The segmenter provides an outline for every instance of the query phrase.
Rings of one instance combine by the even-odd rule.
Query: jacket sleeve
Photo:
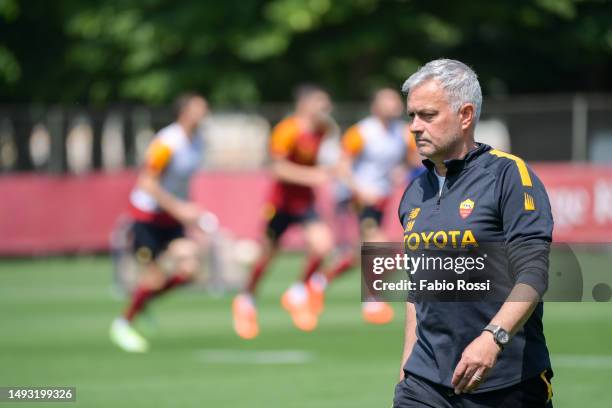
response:
[[[505,239],[506,250],[516,284],[521,283],[526,284],[534,288],[541,297],[545,292],[548,286],[548,275],[550,244],[552,240],[553,220],[548,196],[543,184],[535,174],[522,160],[516,158],[501,168],[496,188],[499,199],[499,208]]]

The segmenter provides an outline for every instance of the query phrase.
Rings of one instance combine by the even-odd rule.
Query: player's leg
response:
[[[334,230],[335,246],[335,255],[327,267],[320,273],[315,273],[309,281],[308,286],[311,302],[312,310],[319,316],[324,310],[325,292],[328,287],[334,280],[343,275],[353,267],[358,258],[356,254],[358,250],[357,228],[356,215],[354,205],[351,199],[347,199],[337,202],[335,212],[335,218],[333,226]]]
[[[310,279],[319,269],[324,260],[331,252],[333,248],[333,236],[330,227],[325,223],[318,219],[306,221],[304,225],[304,234],[307,247],[307,261],[302,276],[302,282],[307,283]]]
[[[345,250],[338,259],[328,270],[325,274],[325,278],[327,285],[347,272],[355,266],[358,258],[356,255],[356,249],[352,248],[351,250]]]
[[[133,328],[132,323],[137,314],[142,311],[157,290],[162,286],[164,281],[163,274],[159,268],[155,263],[151,262],[141,268],[142,270],[138,285],[133,292],[129,303],[122,316],[115,319],[112,324],[110,330],[110,337],[113,342],[125,351],[132,352],[144,352],[148,350],[149,346],[147,340],[143,337]]]
[[[111,327],[111,339],[124,350],[134,352],[142,352],[148,350],[148,345],[145,339],[132,327],[132,323],[139,313],[143,311],[149,302],[163,287],[166,281],[165,275],[157,260],[168,242],[183,230],[179,228],[162,228],[146,223],[135,222],[132,228],[133,236],[133,247],[135,258],[139,265],[140,273],[138,283],[132,294],[129,302],[121,317],[115,319]]]
[[[250,272],[244,292],[249,295],[255,297],[257,289],[268,268],[269,265],[275,257],[277,253],[277,247],[278,239],[276,238],[276,234],[272,235],[268,232],[264,238],[261,254],[254,264]]]
[[[360,234],[363,242],[383,242],[386,240],[386,236],[382,230],[381,226],[383,217],[383,213],[381,209],[371,206],[366,206],[359,212],[360,230]]]
[[[339,277],[343,275],[353,267],[357,261],[356,251],[358,251],[355,236],[355,222],[356,215],[354,205],[351,199],[341,201],[337,204],[335,213],[336,223],[335,227],[336,247],[339,248],[339,252],[331,264],[325,271],[323,275],[323,279],[319,279],[322,283],[323,289],[330,283]]]
[[[132,293],[131,299],[123,313],[124,319],[131,323],[136,319],[141,312],[145,309],[149,302],[163,288],[166,278],[162,269],[157,261],[151,261],[140,265],[140,275],[137,286]]]
[[[188,284],[194,280],[201,266],[201,255],[200,246],[194,240],[187,238],[178,238],[171,241],[163,256],[169,261],[170,265],[169,269],[170,273],[165,279],[161,288],[156,292],[155,296],[159,296],[175,288]]]
[[[315,273],[310,279],[307,285],[310,294],[311,306],[313,312],[319,315],[323,312],[325,304],[325,293],[330,284],[338,278],[353,268],[358,258],[356,255],[357,249],[353,247],[351,248],[344,248],[325,271],[321,273]]]
[[[346,206],[346,212],[350,208],[357,213],[359,221],[359,230],[361,241],[366,242],[384,242],[386,238],[381,228],[383,213],[381,209],[373,206],[368,206],[360,209],[356,209],[351,205],[350,207]],[[345,250],[336,262],[326,271],[325,276],[328,284],[329,283],[341,276],[357,264],[359,260],[359,249],[358,245],[353,245],[349,250]]]
[[[143,271],[137,287],[134,293],[130,304],[124,313],[125,319],[131,323],[148,304],[152,299],[173,288],[189,281],[199,266],[199,251],[196,243],[184,237],[184,231],[182,226],[163,228],[146,224],[136,223],[134,227],[134,243],[136,258]],[[160,264],[160,259],[168,257],[171,262],[171,273],[168,278]]]
[[[244,291],[235,297],[232,303],[233,323],[234,329],[239,336],[245,339],[251,339],[257,337],[259,330],[255,300],[256,291],[270,263],[276,255],[279,240],[288,227],[293,221],[291,216],[285,213],[274,211],[267,224],[262,251],[258,259],[254,264],[247,279],[247,283]]]
[[[283,211],[278,211],[271,207],[266,212],[267,219],[262,250],[259,257],[251,269],[244,292],[246,294],[255,297],[256,291],[261,280],[265,274],[269,265],[276,255],[278,251],[278,243],[281,238],[290,225],[296,221],[295,217]]]
[[[365,206],[359,214],[360,224],[360,231],[363,242],[386,242],[386,236],[382,229],[383,211],[381,207],[377,206]],[[393,308],[387,302],[378,302],[372,297],[368,297],[362,306],[362,316],[365,321],[372,324],[386,324],[392,321],[394,316]]]
[[[235,331],[241,338],[248,339],[254,339],[259,333],[259,329],[255,299],[256,290],[270,263],[276,253],[276,245],[266,236],[260,256],[253,266],[250,272],[245,290],[234,298],[232,303],[233,325]]]
[[[293,284],[285,293],[282,298],[282,304],[289,312],[296,327],[305,331],[310,331],[315,329],[318,322],[319,305],[320,301],[317,297],[318,293],[314,293],[311,289],[311,284],[324,259],[328,256],[332,249],[333,245],[333,238],[330,227],[320,220],[314,211],[310,211],[303,215],[303,230],[305,239],[307,246],[307,254],[305,267],[300,281]]]

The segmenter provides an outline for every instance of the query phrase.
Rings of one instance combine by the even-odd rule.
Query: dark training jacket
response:
[[[518,157],[496,150],[485,144],[478,145],[462,159],[446,161],[447,173],[441,196],[432,161],[424,160],[427,170],[412,182],[405,191],[398,210],[400,221],[404,229],[404,245],[413,247],[434,241],[452,250],[493,244],[503,246],[505,255],[501,270],[494,269],[492,273],[512,276],[512,284],[523,283],[533,287],[541,296],[546,291],[548,280],[548,252],[552,237],[553,221],[549,201],[543,184],[526,164]],[[466,302],[425,300],[409,295],[408,301],[415,303],[417,322],[417,341],[403,370],[446,387],[451,387],[452,375],[465,347],[477,337],[499,310],[505,299],[485,299]],[[512,338],[509,344],[500,354],[488,377],[475,392],[483,392],[507,387],[538,375],[545,369],[550,369],[550,361],[542,326],[543,304],[539,303],[528,321]],[[421,278],[428,272],[421,272],[410,279]]]

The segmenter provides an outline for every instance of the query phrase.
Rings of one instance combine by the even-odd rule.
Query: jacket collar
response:
[[[464,157],[459,159],[455,159],[445,160],[444,163],[447,169],[448,173],[457,173],[467,167],[473,162],[480,156],[484,153],[492,149],[489,145],[482,143],[475,143],[476,147],[467,153]],[[432,172],[435,166],[433,162],[428,159],[421,161],[429,171]]]

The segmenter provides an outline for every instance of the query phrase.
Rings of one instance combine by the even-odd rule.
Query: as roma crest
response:
[[[474,208],[475,202],[469,199],[465,199],[467,200],[462,201],[459,206],[459,212],[462,219],[464,219],[468,217],[472,212]]]

